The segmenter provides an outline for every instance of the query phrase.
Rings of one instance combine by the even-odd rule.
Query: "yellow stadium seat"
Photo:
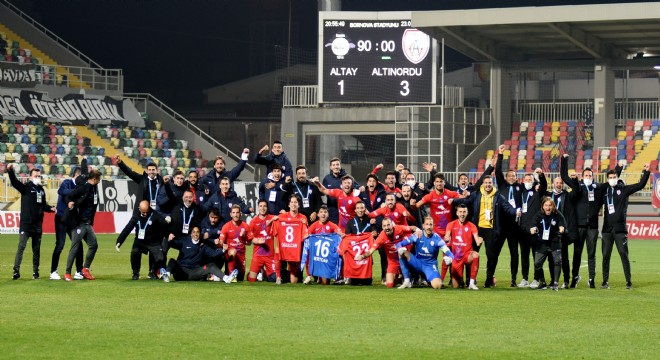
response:
[[[626,131],[619,131],[618,135],[617,136],[618,140],[625,140],[627,133],[626,135]]]
[[[9,153],[13,153],[15,148],[15,144],[11,143],[7,143],[7,150]]]

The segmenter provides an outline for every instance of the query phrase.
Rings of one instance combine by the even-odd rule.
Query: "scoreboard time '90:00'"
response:
[[[431,37],[420,30],[413,28],[410,20],[333,20],[321,19],[323,29],[320,61],[322,89],[321,102],[334,103],[435,103],[436,63],[437,52],[435,42]]]

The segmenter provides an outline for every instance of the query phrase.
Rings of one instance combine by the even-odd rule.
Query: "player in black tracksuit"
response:
[[[167,266],[167,272],[173,276],[176,281],[185,281],[208,280],[210,275],[214,281],[220,281],[224,275],[220,268],[213,262],[215,258],[224,256],[227,249],[228,245],[224,244],[223,248],[213,248],[204,244],[200,238],[200,229],[194,226],[191,231],[191,235],[174,240],[170,240],[170,246],[179,250],[179,255],[178,260],[170,259]]]
[[[577,224],[577,219],[576,206],[580,196],[577,181],[572,181],[566,184],[571,187],[571,191],[565,191],[563,188],[564,182],[559,178],[553,180],[552,191],[546,191],[544,195],[551,198],[555,204],[557,211],[563,215],[565,222],[565,230],[561,238],[562,248],[562,261],[563,283],[562,288],[568,288],[571,275],[568,246],[576,243],[579,236]],[[581,259],[574,256],[573,261],[573,282],[577,284],[580,279],[578,275]],[[561,173],[565,173],[568,178],[568,169],[567,154],[561,158]],[[554,262],[551,257],[549,266],[552,268]],[[559,281],[559,279],[553,279],[553,281]]]
[[[46,201],[45,191],[41,185],[41,174],[40,170],[35,168],[30,171],[30,178],[28,182],[24,184],[18,180],[13,170],[13,166],[9,165],[7,169],[11,184],[21,195],[21,202],[20,233],[18,246],[13,269],[13,279],[16,280],[20,278],[20,268],[22,261],[23,254],[29,238],[32,238],[33,264],[33,279],[39,279],[40,250],[44,212],[55,212],[55,207],[47,204]]]
[[[163,185],[163,179],[158,172],[157,166],[153,163],[149,163],[147,166],[147,171],[140,174],[132,170],[116,155],[115,158],[117,161],[118,167],[132,180],[139,184],[139,190],[136,194],[136,205],[134,209],[134,213],[137,213],[139,201],[148,200],[152,209],[157,210],[157,203],[159,190]]]
[[[619,181],[615,170],[611,170],[607,172],[608,184],[602,194],[604,206],[604,220],[602,232],[603,274],[603,279],[602,288],[609,288],[609,272],[610,258],[613,246],[615,243],[622,262],[626,283],[626,289],[632,289],[630,264],[628,250],[627,228],[626,224],[628,201],[628,197],[634,193],[643,189],[649,179],[650,175],[649,169],[650,165],[646,163],[640,180],[637,184],[625,185]]]
[[[580,278],[579,273],[579,262],[581,261],[583,249],[586,241],[588,260],[588,274],[589,272],[588,285],[591,288],[595,288],[596,262],[596,252],[598,233],[598,213],[602,205],[602,194],[605,189],[607,184],[598,184],[594,181],[593,171],[589,168],[585,168],[582,172],[582,180],[573,179],[569,177],[567,171],[564,173],[562,168],[561,176],[563,181],[571,187],[577,186],[579,190],[576,206],[578,237],[575,242],[574,247],[574,256],[573,279],[570,286],[575,288]],[[617,178],[623,169],[620,165],[615,168]]]
[[[162,240],[166,233],[169,225],[164,218],[150,207],[148,201],[144,200],[139,203],[139,215],[133,215],[129,222],[117,239],[116,244],[116,249],[119,253],[119,249],[133,229],[135,229],[135,236],[131,251],[130,259],[132,271],[132,280],[138,280],[141,266],[141,255],[148,253],[155,260],[150,267],[150,272],[154,274],[157,270],[165,267],[165,260],[162,248]],[[167,282],[170,279],[163,275],[163,280]],[[160,270],[161,277],[165,271]]]
[[[554,290],[558,290],[558,285],[556,279],[560,277],[562,252],[561,247],[561,239],[562,235],[565,230],[565,222],[563,216],[557,210],[554,202],[550,197],[545,197],[542,201],[541,210],[535,214],[529,224],[533,225],[528,230],[529,234],[535,237],[533,240],[535,276],[539,277],[541,285],[538,288],[544,288],[545,281],[543,273],[543,265],[547,257],[552,255],[553,263],[553,281],[550,287]]]
[[[88,251],[83,266],[82,273],[85,279],[92,280],[96,279],[91,274],[89,269],[97,251],[98,245],[93,226],[98,204],[98,191],[97,186],[102,176],[98,170],[91,170],[86,182],[78,186],[68,195],[66,200],[73,223],[71,247],[67,260],[65,279],[67,281],[72,281],[71,273],[71,269],[77,253],[82,245],[83,238],[88,246]]]
[[[506,239],[509,250],[510,256],[511,287],[523,287],[528,286],[530,242],[528,236],[520,228],[516,217],[504,214],[502,220],[502,229],[501,238]],[[503,196],[511,206],[517,209],[522,209],[522,193],[525,187],[517,181],[517,173],[513,170],[506,171],[506,180],[503,171],[503,153],[505,149],[504,145],[500,145],[498,157],[496,163],[495,175],[499,193]],[[522,280],[520,284],[516,284],[519,263],[520,261]]]
[[[523,186],[521,196],[521,210],[522,214],[520,218],[520,224],[523,235],[520,240],[521,246],[521,261],[523,276],[523,280],[526,280],[524,276],[529,267],[530,247],[533,251],[533,238],[529,231],[529,229],[535,226],[534,221],[535,216],[540,212],[543,195],[547,188],[547,181],[541,170],[537,168],[535,172],[538,174],[539,179],[538,184],[534,182],[534,176],[530,173],[526,174],[523,179]],[[534,282],[528,286],[535,288],[539,283],[541,274],[534,273]]]

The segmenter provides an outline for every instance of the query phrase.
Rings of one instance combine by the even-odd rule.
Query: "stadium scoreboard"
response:
[[[319,103],[389,103],[436,104],[437,52],[437,44],[434,39],[422,31],[411,26],[410,13],[402,12],[319,12]]]

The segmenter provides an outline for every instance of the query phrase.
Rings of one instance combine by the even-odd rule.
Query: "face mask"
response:
[[[611,187],[615,187],[617,185],[618,181],[618,179],[614,178],[612,179],[608,179],[608,182]]]
[[[583,183],[587,186],[588,186],[592,185],[593,181],[592,179],[585,179],[587,178],[583,179]]]
[[[410,187],[414,187],[415,183],[415,181],[413,180],[408,180],[410,181],[406,181],[406,185],[407,183]]]
[[[33,184],[37,186],[41,185],[41,179],[39,178],[33,178],[32,180]]]
[[[533,183],[530,183],[526,182],[525,181],[524,186],[526,190],[531,190],[533,186]]]

